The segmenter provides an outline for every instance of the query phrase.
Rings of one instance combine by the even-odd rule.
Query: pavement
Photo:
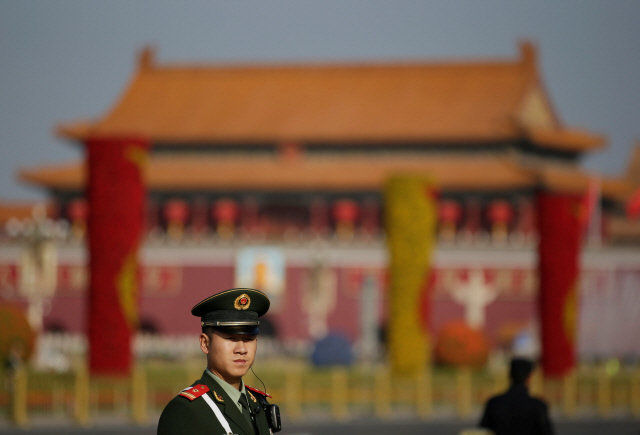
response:
[[[473,428],[473,422],[452,420],[442,421],[417,421],[413,420],[391,421],[383,421],[372,419],[360,421],[353,421],[345,423],[327,422],[310,422],[290,424],[283,422],[284,429],[277,435],[458,435],[462,429]],[[64,434],[75,435],[120,435],[124,434],[137,435],[156,435],[156,425],[138,426],[115,422],[104,422],[96,423],[90,427],[83,427],[71,426],[67,423],[43,422],[34,422],[31,428],[17,428],[4,423],[0,424],[0,435],[60,435]],[[640,419],[626,418],[618,419],[586,419],[554,422],[556,435],[640,435]]]

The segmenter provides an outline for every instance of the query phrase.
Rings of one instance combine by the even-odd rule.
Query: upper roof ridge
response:
[[[528,69],[534,71],[536,70],[538,54],[536,45],[532,42],[528,40],[521,40],[519,43],[522,64]]]
[[[155,57],[156,51],[155,46],[147,45],[141,49],[138,55],[138,66],[140,71],[143,71],[153,69],[156,65],[156,61]]]

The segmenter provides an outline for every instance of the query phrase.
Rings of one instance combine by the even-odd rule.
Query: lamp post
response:
[[[47,217],[46,208],[42,205],[36,205],[32,212],[33,219],[25,219],[21,224],[16,226],[19,230],[14,232],[13,236],[20,236],[24,238],[25,244],[21,255],[20,266],[19,293],[27,299],[27,318],[34,331],[41,332],[43,325],[43,320],[46,303],[54,295],[57,284],[57,253],[53,239],[58,236],[64,236],[65,231],[63,225]]]

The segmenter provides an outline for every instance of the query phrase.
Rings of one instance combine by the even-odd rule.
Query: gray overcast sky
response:
[[[160,61],[203,62],[251,62],[397,60],[504,57],[518,57],[517,41],[525,37],[538,44],[540,71],[559,116],[566,125],[582,127],[609,137],[609,147],[584,159],[584,167],[608,174],[620,174],[625,170],[631,147],[640,137],[640,1],[629,0],[601,1],[573,0],[542,1],[394,0],[225,0],[143,0],[88,1],[84,0],[0,0],[0,201],[44,199],[44,193],[34,187],[19,184],[16,179],[17,168],[82,159],[82,150],[53,136],[53,127],[60,122],[103,115],[114,103],[127,84],[135,66],[136,53],[146,44],[154,44]]]

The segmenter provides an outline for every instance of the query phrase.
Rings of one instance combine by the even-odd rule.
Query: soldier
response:
[[[201,351],[207,356],[207,367],[201,378],[170,401],[161,414],[157,431],[157,435],[199,434],[223,435],[227,434],[246,435],[267,435],[280,430],[279,412],[276,405],[269,405],[266,398],[271,396],[245,385],[242,378],[252,366],[256,353],[259,318],[269,310],[270,302],[266,295],[256,289],[236,288],[215,294],[195,305],[190,312],[201,319],[202,332],[199,338]]]

